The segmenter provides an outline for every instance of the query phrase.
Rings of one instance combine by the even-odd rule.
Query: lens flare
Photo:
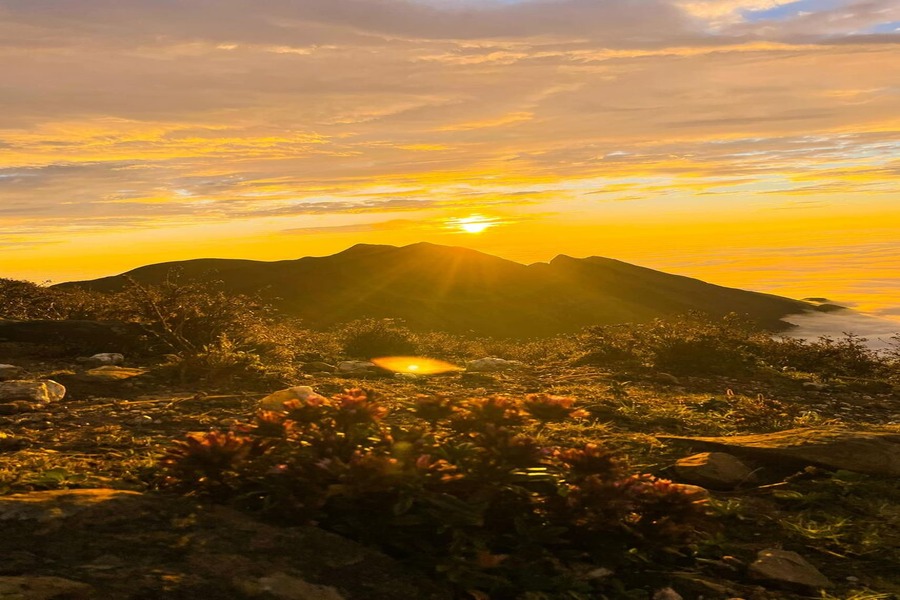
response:
[[[371,362],[380,367],[387,370],[398,373],[410,373],[422,375],[438,374],[464,370],[460,367],[444,361],[424,357],[410,356],[388,356],[388,357],[371,358]]]

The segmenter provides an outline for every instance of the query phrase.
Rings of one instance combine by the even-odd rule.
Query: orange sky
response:
[[[111,274],[151,262],[208,256],[277,259],[334,253],[358,242],[402,244],[425,240],[475,248],[527,263],[560,254],[603,255],[725,284],[794,296],[829,296],[881,315],[900,318],[900,38],[900,5],[894,0],[644,0],[456,0],[218,0],[214,13],[200,0],[161,3],[148,0],[0,0],[0,276],[54,281]]]

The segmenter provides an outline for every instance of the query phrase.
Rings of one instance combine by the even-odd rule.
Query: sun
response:
[[[448,222],[449,227],[454,228],[464,233],[475,234],[481,233],[499,223],[497,219],[486,217],[482,215],[475,214],[468,217],[453,219]]]

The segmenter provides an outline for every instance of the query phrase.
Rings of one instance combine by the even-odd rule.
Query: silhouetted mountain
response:
[[[228,292],[260,296],[291,316],[301,317],[309,326],[318,328],[363,317],[402,318],[411,329],[438,330],[485,335],[527,337],[572,332],[588,325],[643,321],[696,310],[716,316],[736,312],[769,329],[785,328],[781,316],[810,310],[810,304],[781,297],[713,285],[692,278],[677,276],[600,257],[577,259],[560,255],[550,262],[525,265],[467,249],[420,243],[402,247],[359,244],[335,255],[274,262],[216,259],[204,259],[148,265],[118,276],[60,285],[108,292],[122,290],[129,277],[146,284],[159,284],[176,269],[184,279],[194,281],[220,281]]]

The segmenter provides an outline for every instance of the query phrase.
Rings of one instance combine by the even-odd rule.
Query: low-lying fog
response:
[[[811,312],[786,316],[782,320],[797,326],[783,334],[790,337],[813,340],[826,336],[837,338],[842,337],[846,333],[851,333],[867,339],[867,345],[871,348],[879,350],[889,348],[892,343],[897,344],[897,340],[891,338],[900,335],[900,321],[878,317],[846,309],[832,312]]]

